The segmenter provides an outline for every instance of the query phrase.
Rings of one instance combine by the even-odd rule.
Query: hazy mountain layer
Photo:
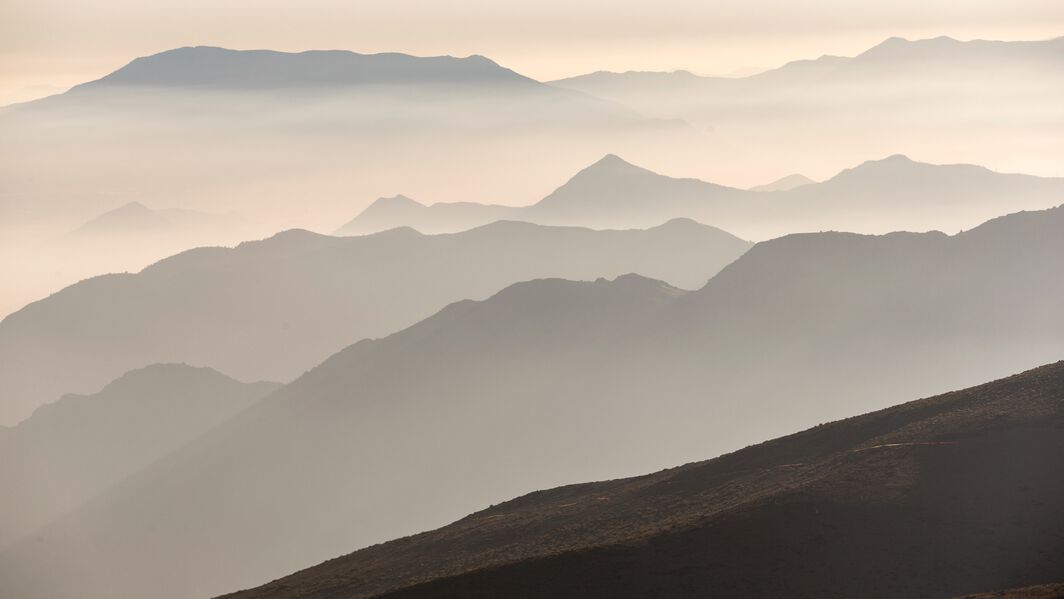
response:
[[[1057,174],[1064,148],[1052,139],[1059,138],[1064,110],[1064,37],[1042,41],[963,41],[940,37],[920,40],[892,38],[854,57],[824,56],[815,60],[799,60],[766,72],[743,78],[701,77],[682,71],[670,73],[640,72],[614,73],[600,72],[552,82],[554,86],[576,90],[626,105],[648,116],[685,119],[713,139],[712,164],[721,171],[743,162],[780,165],[780,174],[794,171],[821,175],[825,161],[851,159],[855,155],[881,155],[909,151],[933,162],[958,161],[989,165],[1002,170]]]
[[[198,239],[177,248],[161,239],[122,239],[123,252],[80,251],[76,248],[42,248],[42,240],[61,236],[107,210],[132,202],[206,212],[242,214],[256,237],[291,228],[329,231],[373,199],[400,190],[411,194],[458,200],[527,201],[548,191],[548,184],[605,152],[667,143],[679,148],[692,134],[688,126],[645,118],[615,104],[535,82],[482,57],[417,57],[399,54],[364,55],[339,51],[290,53],[195,47],[181,48],[137,59],[107,76],[50,98],[0,109],[0,279],[10,281],[0,293],[0,311],[5,314],[88,276],[117,269],[135,271],[162,257],[192,247],[235,243],[231,234]]]
[[[125,243],[122,252],[42,251],[40,240],[58,237],[101,213],[130,202],[243,215],[258,236],[290,228],[330,231],[377,198],[402,193],[436,201],[526,206],[549,193],[552,185],[608,151],[660,172],[681,173],[743,189],[797,171],[821,181],[859,158],[906,153],[927,162],[984,164],[999,171],[1059,176],[1064,159],[1064,77],[1060,77],[1060,40],[1017,43],[893,40],[852,59],[833,57],[794,63],[771,73],[735,80],[652,74],[590,93],[536,82],[482,57],[415,57],[399,54],[363,55],[347,52],[232,51],[220,48],[181,48],[138,59],[107,76],[52,98],[0,110],[0,279],[11,282],[0,292],[0,313],[9,313],[85,276],[113,270],[137,270],[175,250],[148,242]],[[895,208],[889,225],[922,230],[927,215],[918,208]],[[853,229],[804,220],[799,230],[777,223],[762,235],[735,233],[759,240],[816,226]],[[544,221],[597,227],[618,227],[618,218],[597,222]],[[931,227],[951,230],[964,224],[931,220]],[[233,242],[229,236],[207,240],[211,245]],[[973,214],[970,227],[993,214]],[[726,228],[728,223],[698,220]]]
[[[218,429],[39,535],[39,541],[15,547],[0,555],[1,575],[18,598],[203,596],[249,586],[359,547],[442,525],[478,508],[538,488],[631,475],[714,455],[821,422],[884,407],[902,397],[920,397],[972,384],[1064,356],[1064,281],[1057,275],[1064,252],[1064,209],[1004,216],[960,235],[898,234],[876,237],[836,233],[797,235],[759,244],[695,292],[685,293],[637,275],[586,284],[547,279],[514,285],[483,302],[462,301],[399,333],[351,346]]]
[[[75,93],[117,86],[148,86],[174,88],[205,87],[243,90],[439,83],[450,85],[497,83],[534,86],[539,84],[481,56],[458,58],[449,56],[417,57],[399,53],[363,54],[346,51],[314,51],[291,53],[263,50],[239,51],[215,47],[200,46],[176,49],[137,59],[120,69],[98,80],[75,87]]]
[[[568,486],[540,491],[482,510],[441,529],[371,547],[227,598],[244,599],[398,597],[703,597],[708,592],[731,597],[948,597],[976,590],[1063,579],[1064,523],[1055,510],[1064,500],[1064,480],[1058,474],[1057,456],[1064,450],[1064,361],[998,381],[821,426],[713,459],[634,478]]]
[[[0,547],[68,512],[105,489],[184,444],[275,390],[279,385],[271,383],[243,384],[212,370],[171,364],[152,366],[123,375],[93,395],[67,395],[36,410],[32,417],[0,434]]]
[[[499,222],[459,234],[425,236],[406,228],[365,237],[335,238],[294,230],[234,248],[200,248],[166,259],[137,274],[105,275],[77,283],[0,321],[0,396],[8,398],[0,408],[0,421],[13,423],[29,414],[34,407],[67,392],[91,392],[123,372],[155,362],[180,362],[213,367],[244,380],[290,380],[340,349],[362,338],[384,336],[426,317],[453,301],[482,298],[518,281],[551,276],[588,280],[636,272],[695,289],[748,249],[751,244],[717,229],[681,219],[648,230],[608,231],[539,226],[515,222]]]
[[[800,179],[775,190],[741,190],[696,180],[663,176],[631,164],[612,154],[581,171],[538,203],[523,208],[465,203],[424,205],[403,196],[380,199],[338,231],[343,234],[362,234],[407,225],[426,233],[460,230],[504,217],[540,223],[603,227],[643,227],[672,218],[686,217],[722,227],[748,239],[762,240],[791,233],[836,230],[876,234],[902,230],[915,231],[942,230],[952,232],[972,227],[998,215],[1022,209],[1044,209],[1064,202],[1064,180],[998,173],[973,165],[934,165],[916,162],[900,155],[863,163],[820,183]]]

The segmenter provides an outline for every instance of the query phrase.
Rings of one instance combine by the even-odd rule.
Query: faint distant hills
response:
[[[709,93],[755,93],[780,92],[806,86],[825,85],[871,80],[878,84],[898,80],[916,80],[928,77],[945,77],[947,82],[968,81],[986,83],[985,79],[975,76],[980,70],[1006,74],[1009,69],[1020,68],[1037,72],[1064,69],[1064,37],[1041,41],[1004,41],[982,40],[961,41],[945,36],[931,39],[909,40],[894,36],[854,57],[822,56],[816,59],[792,61],[780,67],[745,77],[702,77],[681,70],[670,73],[632,71],[621,73],[603,71],[549,82],[555,86],[582,91],[602,98],[613,99],[653,115],[670,103],[647,103],[653,100],[663,101],[668,93],[680,94],[674,105],[690,100],[693,93],[710,102],[709,108],[717,107]],[[1029,73],[1011,73],[1010,79]]]
[[[5,481],[0,487],[0,547],[5,546],[75,508],[103,490],[167,454],[276,389],[280,385],[269,383],[242,384],[212,370],[173,364],[152,366],[128,373],[91,395],[68,395],[37,409],[31,417],[0,434],[0,480]]]
[[[891,40],[856,57],[798,61],[765,74],[736,79],[664,74],[605,76],[570,82],[538,83],[482,57],[429,57],[337,51],[283,52],[196,47],[178,48],[136,60],[95,81],[44,100],[0,108],[0,178],[5,187],[0,203],[0,236],[9,241],[0,252],[0,279],[37,279],[29,292],[3,291],[0,306],[18,307],[72,279],[50,276],[69,258],[91,263],[92,251],[36,264],[36,240],[65,233],[128,200],[215,213],[238,212],[258,227],[258,234],[296,227],[328,231],[353,218],[351,206],[399,192],[419,200],[526,205],[549,194],[545,182],[558,182],[595,158],[611,152],[644,167],[745,188],[779,174],[799,172],[821,181],[861,157],[880,157],[905,152],[928,162],[982,164],[1000,171],[1060,176],[1064,89],[1058,65],[1060,41],[1008,43]],[[632,226],[615,222],[563,223],[603,227]],[[110,271],[108,262],[84,272]],[[697,220],[728,229],[726,221]],[[966,227],[993,216],[980,213]],[[795,231],[777,226],[773,234]]]
[[[247,228],[247,223],[235,213],[221,214],[213,214],[199,211],[182,209],[151,209],[139,202],[134,201],[104,213],[90,220],[68,234],[68,240],[82,239],[87,240],[102,241],[119,244],[131,236],[185,235],[191,237],[212,234],[226,236],[232,236]]]
[[[541,490],[480,511],[439,529],[364,549],[250,590],[225,596],[234,599],[377,597],[413,599],[463,596],[525,598],[578,596],[590,598],[702,596],[706,592],[729,597],[953,597],[969,592],[1063,579],[1064,523],[1054,511],[1064,500],[1064,487],[1053,456],[1064,452],[1064,363],[1057,363],[994,382],[827,424],[718,457],[638,477]],[[1056,585],[984,597],[1057,597],[1064,586]]]
[[[637,272],[695,289],[748,249],[751,244],[718,229],[686,220],[674,220],[648,230],[600,231],[568,227],[549,227],[517,222],[499,222],[456,234],[426,236],[406,227],[364,237],[336,238],[295,230],[233,248],[199,248],[165,259],[136,274],[111,274],[85,280],[30,305],[0,321],[0,395],[5,396],[1,421],[14,422],[28,415],[33,408],[64,393],[94,389],[126,371],[155,362],[181,362],[218,368],[243,380],[291,379],[345,346],[362,338],[386,335],[426,317],[452,301],[483,298],[516,281],[545,277],[591,279]],[[132,205],[95,222],[93,228],[153,229],[164,215]]]
[[[793,174],[781,178],[771,183],[755,186],[748,189],[751,191],[788,191],[800,186],[817,183],[815,181],[801,174]]]
[[[650,117],[681,119],[705,131],[713,142],[706,159],[719,170],[727,164],[759,164],[812,173],[829,159],[838,165],[856,156],[884,155],[919,148],[921,154],[939,163],[947,160],[992,165],[999,170],[1057,174],[1061,158],[1051,141],[1064,133],[1064,37],[1039,41],[962,41],[946,37],[909,41],[895,36],[853,57],[823,56],[813,60],[795,60],[775,69],[742,78],[702,77],[686,72],[599,72],[551,82],[554,86],[579,91],[622,104]]]
[[[439,526],[476,509],[535,489],[632,475],[704,458],[806,427],[1008,374],[1064,356],[1064,279],[1058,276],[1064,253],[1064,208],[1008,215],[956,235],[901,233],[879,236],[827,233],[793,235],[758,244],[696,291],[686,292],[635,274],[587,283],[548,279],[517,283],[483,301],[459,301],[399,333],[353,344],[233,419],[37,535],[38,539],[0,553],[0,577],[19,599],[170,597],[205,596],[255,584],[364,546]],[[840,498],[839,519],[866,504],[844,484],[848,477],[870,481],[888,509],[871,519],[877,532],[912,530],[910,519],[878,518],[903,498],[890,489],[926,489],[952,472],[978,481],[992,459],[1008,471],[1001,485],[976,490],[1031,506],[1014,490],[1027,473],[1053,488],[1048,463],[1025,458],[1056,456],[1046,401],[1015,393],[1029,404],[950,408],[939,429],[934,412],[956,396],[868,419],[825,442],[814,430],[806,452],[781,451],[764,480],[738,462],[709,467],[718,474],[734,473],[736,486],[691,486],[734,498],[671,511],[733,505],[756,517],[756,478],[767,484],[765,498],[792,497],[777,483],[792,481],[811,493],[819,480],[831,482],[831,493],[806,495],[810,499]],[[960,462],[899,462],[871,470],[880,454],[848,452],[883,442],[919,440],[921,430],[972,447]],[[803,512],[784,512],[788,526],[757,529],[829,535]],[[876,534],[839,540],[846,556],[878,555]],[[982,522],[981,502],[946,493],[949,506]],[[761,540],[736,532],[738,542],[726,544],[728,559],[750,554],[733,550]],[[449,552],[461,559],[468,547],[458,544]],[[910,478],[927,465],[929,478]],[[597,496],[577,487],[575,497]]]
[[[882,233],[898,230],[954,230],[968,228],[997,215],[1020,209],[1042,209],[1060,204],[1064,196],[1064,179],[998,173],[973,165],[933,165],[914,161],[901,155],[865,162],[819,184],[797,174],[761,188],[742,190],[693,179],[662,176],[610,154],[583,170],[536,204],[520,207],[464,203],[424,205],[403,196],[380,199],[338,230],[337,234],[361,234],[405,225],[427,233],[460,230],[502,218],[517,219],[546,224],[562,224],[606,228],[641,227],[681,216],[716,225],[749,239],[765,239],[790,233],[829,230]]]
[[[157,212],[149,209],[139,202],[131,202],[94,218],[71,233],[76,236],[87,235],[104,235],[138,233],[146,233],[153,234],[159,231],[167,231],[175,227],[172,222]]]

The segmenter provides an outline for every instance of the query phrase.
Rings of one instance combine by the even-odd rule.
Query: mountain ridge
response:
[[[398,333],[348,346],[208,436],[42,534],[40,542],[3,553],[4,572],[20,599],[207,595],[245,587],[351,550],[456,520],[473,510],[529,491],[581,481],[621,478],[715,455],[830,420],[883,408],[903,397],[927,396],[1015,372],[1064,356],[1064,324],[1059,309],[1064,283],[1057,275],[1064,250],[1064,208],[1006,217],[984,229],[951,236],[935,233],[868,236],[840,233],[798,234],[758,245],[697,291],[681,292],[638,276],[591,283],[546,279],[515,284],[485,300],[456,302]],[[92,546],[98,563],[86,571],[70,572],[83,548]],[[120,562],[129,574],[118,584],[110,574]],[[137,533],[155,522],[153,538]]]
[[[402,227],[358,237],[331,237],[303,230],[290,230],[232,247],[205,247],[184,251],[149,265],[138,273],[104,275],[87,279],[30,304],[0,320],[0,389],[13,400],[5,404],[6,420],[16,419],[16,405],[27,415],[33,406],[67,392],[93,389],[121,373],[151,362],[185,362],[211,366],[244,380],[271,378],[291,379],[359,338],[384,336],[427,317],[450,302],[466,298],[481,299],[519,280],[552,276],[586,280],[638,271],[687,288],[699,287],[718,270],[750,247],[750,243],[722,230],[685,221],[672,221],[646,230],[611,231],[500,222],[459,233],[427,235]]]
[[[70,91],[76,94],[95,88],[111,86],[215,87],[225,89],[264,89],[309,86],[342,87],[356,85],[459,83],[469,84],[489,83],[532,84],[537,83],[480,55],[458,58],[450,56],[421,57],[395,52],[364,54],[343,50],[311,50],[300,52],[285,52],[270,50],[239,50],[210,46],[188,46],[137,58],[102,78],[76,86]]]
[[[343,235],[363,234],[404,225],[428,233],[463,230],[496,220],[520,220],[549,225],[570,225],[607,229],[645,228],[679,216],[714,225],[749,239],[764,240],[790,233],[823,230],[846,230],[876,235],[894,230],[967,229],[993,217],[1023,209],[1043,209],[1059,204],[1064,195],[1064,178],[1050,178],[994,171],[974,164],[935,164],[916,161],[903,154],[893,154],[850,167],[821,182],[794,181],[785,188],[766,193],[760,189],[741,190],[692,178],[670,177],[633,164],[614,154],[608,154],[582,169],[541,200],[525,206],[441,202],[430,204],[384,198],[373,203],[336,232]]]
[[[274,383],[242,383],[211,369],[175,364],[155,364],[123,374],[90,394],[67,394],[54,401],[40,405],[26,420],[0,434],[0,453],[6,457],[0,464],[0,477],[5,483],[0,491],[4,517],[0,521],[0,547],[4,547],[71,510],[125,478],[248,407],[280,386]]]

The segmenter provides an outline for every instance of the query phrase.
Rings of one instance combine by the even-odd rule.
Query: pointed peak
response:
[[[629,164],[617,155],[612,153],[607,153],[594,164]]]
[[[623,159],[619,156],[615,154],[610,153],[605,155],[597,161],[581,171],[581,173],[592,171],[611,169],[610,170],[626,169],[637,170],[641,171],[646,170],[631,163]]]

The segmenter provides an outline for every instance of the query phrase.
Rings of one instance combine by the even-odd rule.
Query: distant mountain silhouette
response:
[[[411,227],[425,234],[452,233],[469,229],[499,220],[521,220],[522,210],[517,207],[471,203],[440,203],[425,205],[401,195],[377,199],[354,218],[336,231],[336,235],[360,235],[379,232],[398,227]]]
[[[475,83],[500,83],[534,85],[538,83],[501,66],[482,56],[458,58],[448,56],[432,57],[417,57],[399,53],[362,54],[346,51],[313,51],[290,53],[267,50],[234,50],[216,47],[199,46],[179,48],[137,59],[120,69],[98,80],[75,87],[74,93],[106,86],[210,87],[229,89],[245,89],[426,83],[466,84]]]
[[[789,62],[781,67],[747,77],[699,77],[683,71],[670,73],[638,72],[614,73],[601,72],[550,82],[554,86],[582,92],[629,107],[649,117],[681,119],[706,132],[709,142],[704,159],[718,171],[740,163],[739,171],[750,174],[750,165],[771,166],[770,173],[785,168],[822,176],[825,165],[840,165],[856,156],[879,156],[902,150],[916,152],[934,162],[950,161],[992,165],[999,170],[1058,174],[1062,155],[1049,149],[1052,140],[1060,137],[1064,110],[1064,37],[1041,41],[963,41],[942,37],[923,40],[892,38],[854,57],[829,56]]]
[[[0,481],[0,548],[71,510],[103,490],[177,448],[276,389],[280,385],[269,383],[242,384],[210,369],[171,364],[152,366],[124,374],[93,395],[69,395],[38,408],[30,418],[0,434]]]
[[[0,576],[20,599],[205,596],[256,584],[360,547],[443,525],[475,509],[539,488],[628,476],[715,455],[826,421],[883,408],[903,397],[927,396],[1048,362],[1064,354],[1064,279],[1057,276],[1064,253],[1064,208],[1005,216],[958,235],[900,233],[877,237],[840,233],[794,235],[756,245],[697,291],[685,292],[636,275],[585,283],[547,279],[516,284],[483,301],[461,301],[399,333],[350,346],[229,422],[21,545],[0,554]],[[1009,443],[1041,442],[1042,436],[1016,434]],[[995,454],[974,453],[971,465],[983,464]],[[862,536],[862,547],[874,547],[877,538]],[[859,470],[840,470],[840,476],[861,476]],[[728,542],[729,555],[747,555]],[[940,480],[950,468],[932,470]]]
[[[199,245],[226,245],[290,228],[330,230],[351,217],[350,208],[394,188],[419,198],[465,199],[538,197],[542,182],[570,172],[576,162],[605,152],[690,137],[689,127],[680,122],[649,119],[615,103],[536,82],[483,57],[418,57],[395,53],[365,54],[343,51],[282,52],[190,46],[139,58],[106,76],[52,97],[0,108],[0,137],[13,143],[0,144],[0,178],[5,184],[0,206],[0,279],[16,281],[0,289],[0,317],[68,284],[97,273],[139,269],[167,255]],[[254,234],[212,238],[177,247],[149,238],[125,246],[126,253],[71,247],[41,249],[39,240],[62,236],[92,219],[130,201],[212,213],[237,213],[247,218]]]
[[[134,201],[104,213],[92,219],[68,234],[67,241],[90,240],[116,244],[128,243],[129,237],[146,236],[183,236],[194,239],[198,236],[219,235],[238,231],[247,226],[238,215],[232,213],[226,214],[216,214],[184,209],[151,209],[138,202]]]
[[[899,230],[919,231],[969,228],[998,215],[1021,209],[1042,209],[1058,205],[1064,197],[1064,178],[1046,178],[998,173],[973,165],[935,165],[916,162],[901,154],[865,162],[821,183],[792,179],[773,194],[760,193],[769,189],[740,190],[698,180],[667,177],[631,164],[611,154],[582,170],[540,202],[523,208],[464,203],[423,205],[401,196],[379,200],[337,232],[341,234],[360,234],[405,225],[421,231],[434,232],[461,230],[501,218],[514,218],[543,224],[617,228],[643,227],[679,216],[710,223],[750,239],[767,239],[790,233],[839,230],[867,233],[884,233]]]
[[[132,202],[107,212],[93,219],[73,232],[74,235],[101,235],[124,234],[132,232],[153,234],[159,231],[165,231],[173,228],[174,224],[157,212],[149,209],[139,202]]]
[[[753,191],[787,191],[800,186],[815,183],[817,182],[800,174],[793,174],[781,178],[771,183],[752,187],[748,190]]]
[[[676,91],[701,92],[711,90],[723,91],[730,87],[749,90],[766,85],[824,84],[842,78],[869,78],[882,80],[900,77],[913,78],[926,70],[936,73],[949,72],[957,78],[965,71],[976,69],[994,69],[1022,64],[1053,69],[1064,68],[1064,37],[1041,41],[1001,41],[983,40],[961,41],[944,36],[931,39],[909,40],[898,37],[892,37],[854,57],[826,56],[811,60],[795,60],[775,69],[740,78],[718,77],[701,77],[682,70],[669,73],[633,71],[618,73],[604,71],[553,81],[551,85],[583,91],[604,98],[619,98],[632,84],[652,87],[659,94],[666,88]]]
[[[336,238],[293,229],[266,240],[241,244],[236,248],[199,248],[170,257],[136,274],[112,274],[85,280],[0,320],[0,393],[4,398],[0,421],[12,423],[28,415],[33,408],[64,393],[89,391],[128,370],[156,362],[184,362],[216,368],[244,380],[291,379],[352,342],[388,334],[428,316],[449,303],[467,298],[481,299],[510,284],[526,279],[553,276],[584,280],[637,272],[695,289],[748,249],[751,244],[720,230],[685,220],[675,220],[647,230],[607,231],[539,226],[517,222],[499,222],[454,235],[424,236],[410,229],[397,229],[366,237]]]
[[[730,597],[952,596],[977,590],[1064,578],[1064,523],[1055,510],[1064,500],[1064,486],[1055,457],[1064,451],[1064,361],[998,381],[828,424],[712,459],[633,478],[568,486],[532,493],[478,512],[440,529],[371,547],[244,592],[226,596],[235,599],[362,597],[703,597],[708,593]]]

